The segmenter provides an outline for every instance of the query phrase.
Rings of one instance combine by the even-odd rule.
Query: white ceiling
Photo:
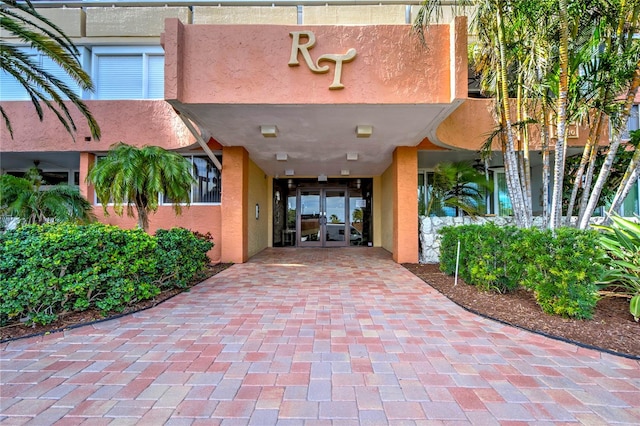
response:
[[[433,142],[437,125],[454,109],[452,104],[389,105],[262,105],[176,104],[176,108],[200,127],[205,140],[212,137],[224,146],[245,146],[251,159],[269,176],[285,176],[285,170],[293,170],[296,177],[340,176],[342,170],[349,170],[350,176],[369,176],[382,174],[391,163],[393,150],[398,146],[415,146],[428,136]],[[373,125],[373,135],[368,138],[357,138],[356,125]],[[277,125],[277,137],[266,138],[261,135],[260,125]],[[358,161],[347,161],[346,153],[358,153]],[[276,161],[276,153],[287,153],[287,161]]]

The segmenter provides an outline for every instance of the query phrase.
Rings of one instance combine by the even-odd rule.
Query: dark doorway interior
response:
[[[329,179],[325,182],[320,182],[315,179],[274,179],[273,196],[273,247],[289,246],[308,247],[334,247],[354,245],[370,245],[372,241],[372,192],[373,180],[368,178]],[[340,214],[335,210],[338,205],[344,206],[344,215]],[[333,194],[329,203],[326,195]],[[310,197],[309,194],[318,194],[318,197]],[[337,194],[344,194],[341,199]]]

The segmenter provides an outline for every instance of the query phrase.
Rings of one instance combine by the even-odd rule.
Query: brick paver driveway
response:
[[[503,424],[516,422],[538,424],[600,424],[615,423],[640,424],[640,362],[580,348],[486,320],[460,309],[391,259],[382,249],[353,248],[327,250],[268,249],[247,263],[234,266],[191,290],[157,307],[126,317],[44,337],[17,341],[2,345],[0,422],[4,424],[209,424],[297,425],[302,424]]]

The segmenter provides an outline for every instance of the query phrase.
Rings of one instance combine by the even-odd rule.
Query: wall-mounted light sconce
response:
[[[285,175],[288,176],[293,176],[294,174],[294,170],[292,169],[289,169],[285,170]]]
[[[279,161],[287,161],[288,159],[288,154],[286,153],[276,153],[276,160]]]
[[[259,218],[260,209],[259,204],[256,204],[255,207],[255,217],[257,221]]]
[[[358,159],[358,153],[346,153],[347,161],[357,161]]]
[[[274,195],[275,201],[278,202],[281,200],[281,195],[279,190],[276,190],[275,194]]]
[[[326,175],[322,174],[318,176],[318,182],[327,182],[328,179]]]
[[[288,179],[287,184],[288,182],[288,187],[289,189],[293,189],[295,187],[293,179]]]
[[[356,179],[356,188],[359,189],[361,188],[361,179],[357,178],[359,179]]]
[[[373,127],[372,125],[357,125],[356,129],[356,133],[358,138],[367,138],[371,136],[372,135]]]
[[[341,171],[341,175],[344,176],[349,176],[350,174],[350,170],[346,169],[342,169]]]
[[[277,135],[277,127],[274,125],[261,125],[260,128],[261,133],[263,137],[267,138],[268,137],[276,137]]]

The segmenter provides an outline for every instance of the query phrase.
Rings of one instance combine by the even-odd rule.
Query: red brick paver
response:
[[[372,425],[397,424],[640,424],[640,362],[584,349],[480,318],[457,307],[392,260],[390,255],[382,249],[353,248],[345,249],[267,249],[246,263],[234,266],[190,290],[154,308],[122,318],[47,336],[3,343],[0,354],[0,424],[214,424],[295,425],[353,424]]]

